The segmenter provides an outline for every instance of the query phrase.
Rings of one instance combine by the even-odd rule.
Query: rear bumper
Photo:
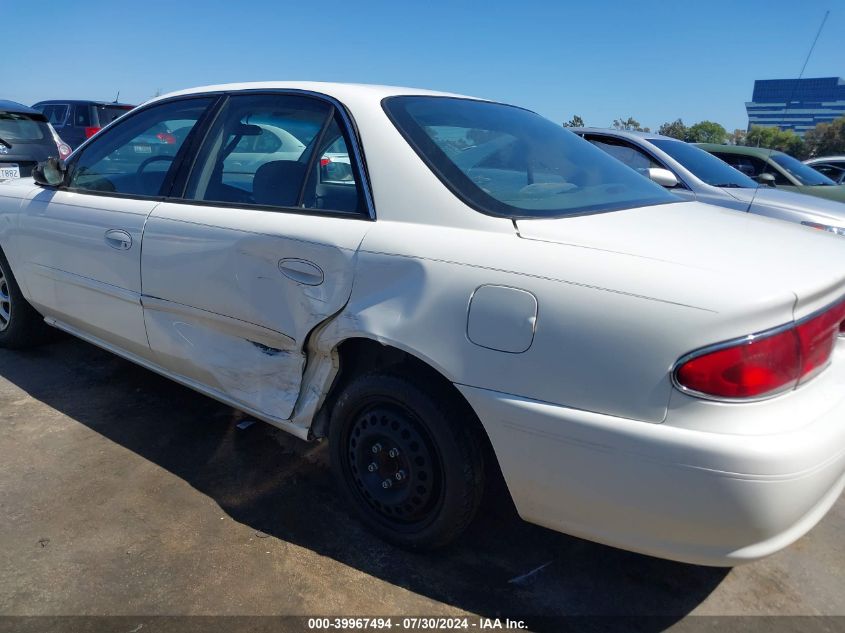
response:
[[[845,397],[797,429],[765,435],[742,435],[711,432],[595,414],[472,387],[458,386],[479,416],[489,436],[516,506],[523,519],[572,535],[637,552],[696,564],[730,566],[762,558],[787,546],[811,529],[837,500],[845,485]],[[772,413],[785,410],[773,401]]]

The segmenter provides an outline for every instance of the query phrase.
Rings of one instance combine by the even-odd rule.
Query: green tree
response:
[[[816,157],[827,156],[845,153],[845,115],[829,123],[821,123],[817,125],[812,129],[807,131],[804,137],[804,145],[805,153],[810,157]]]
[[[620,119],[615,119],[612,125],[613,128],[618,130],[635,131],[649,131],[646,129],[642,128],[639,122],[632,117],[629,116],[626,120]]]
[[[664,123],[659,127],[658,132],[659,134],[681,140],[686,140],[688,130],[687,126],[683,123],[682,119],[678,118],[673,122],[668,122]]]
[[[762,126],[752,126],[747,135],[746,134],[745,145],[750,146],[767,148],[785,152],[799,158],[803,158],[806,153],[804,147],[804,143],[800,137],[791,130],[782,130],[776,127]]]
[[[584,120],[580,116],[576,114],[567,122],[563,122],[563,127],[584,127],[585,125]]]
[[[727,140],[728,136],[727,132],[724,127],[717,123],[705,120],[695,124],[688,128],[686,140],[689,142],[723,143]]]
[[[745,145],[746,138],[747,134],[746,130],[740,129],[735,129],[733,133],[730,135],[728,140],[730,144],[737,145]]]

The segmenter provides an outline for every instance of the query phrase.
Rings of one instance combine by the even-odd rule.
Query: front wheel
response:
[[[343,391],[333,409],[329,436],[332,465],[338,484],[363,522],[385,540],[410,549],[431,549],[445,545],[457,538],[472,521],[482,497],[484,480],[484,463],[470,415],[453,394],[441,389],[424,389],[403,376],[371,372],[354,380]]]
[[[24,298],[4,254],[0,250],[0,347],[14,349],[24,348],[43,342],[48,328],[43,319],[31,305]]]

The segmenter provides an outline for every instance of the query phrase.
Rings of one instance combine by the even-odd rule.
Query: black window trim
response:
[[[216,97],[202,114],[177,154],[173,166],[166,176],[157,196],[95,191],[73,188],[63,185],[49,188],[91,195],[124,199],[131,199],[194,205],[265,211],[375,221],[377,217],[366,160],[357,125],[348,109],[334,97],[322,93],[300,89],[255,88],[243,90],[213,91],[174,96],[135,108],[109,125],[122,124],[152,107],[172,102],[198,98]],[[342,130],[349,139],[353,169],[366,207],[365,213],[348,212],[335,210],[261,205],[184,199],[184,192],[199,151],[226,101],[232,96],[258,94],[301,96],[311,97],[326,103],[340,116]],[[86,148],[82,145],[68,163],[65,181],[69,181],[77,163]]]
[[[654,162],[673,174],[676,178],[681,188],[691,191],[692,189],[684,179],[673,169],[666,165],[664,161],[653,154],[650,150],[635,143],[629,139],[614,135],[591,131],[580,134],[585,140],[590,141],[590,137],[596,137],[596,140],[606,139],[611,139],[625,144],[647,155]],[[671,191],[679,187],[675,187],[667,190]]]

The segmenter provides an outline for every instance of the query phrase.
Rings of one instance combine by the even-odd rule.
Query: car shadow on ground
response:
[[[234,520],[284,541],[290,542],[413,592],[486,617],[585,615],[649,617],[630,624],[633,630],[659,630],[690,613],[719,585],[729,570],[680,564],[630,553],[559,534],[521,521],[504,493],[486,504],[480,517],[453,547],[433,553],[411,553],[392,547],[372,536],[350,515],[336,491],[327,463],[326,443],[306,443],[260,422],[242,431],[235,426],[245,415],[79,340],[65,339],[33,351],[0,353],[0,374],[35,398],[177,476],[214,500]],[[534,627],[560,631],[560,624]]]

